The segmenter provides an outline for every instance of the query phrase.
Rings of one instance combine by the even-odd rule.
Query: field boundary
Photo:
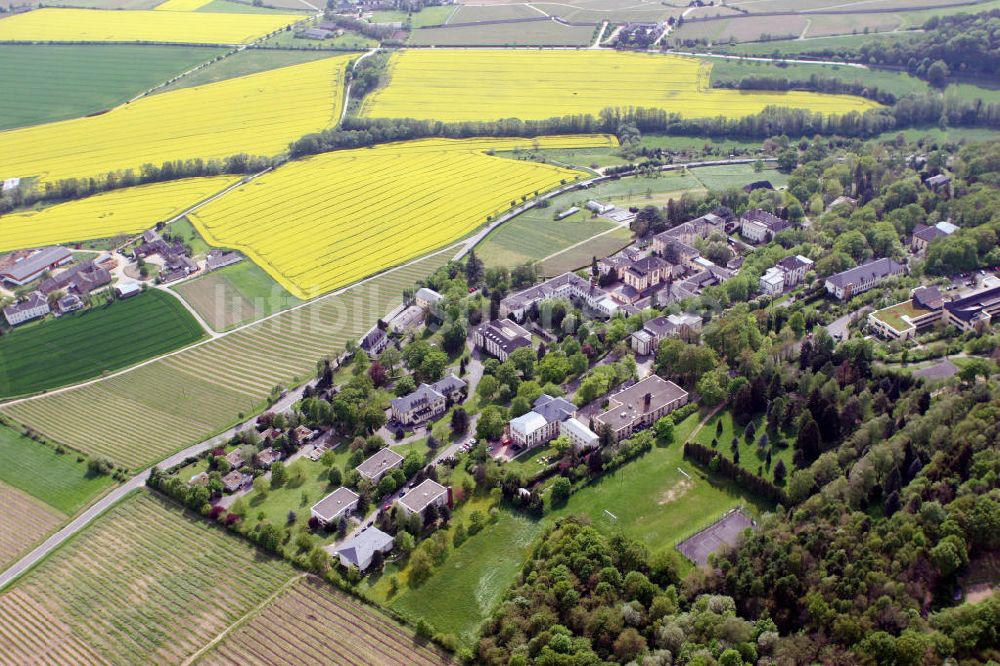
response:
[[[262,612],[266,607],[300,581],[309,578],[310,574],[300,573],[287,581],[266,599],[229,625],[211,641],[189,656],[182,662],[180,666],[190,666],[216,646],[232,632],[242,626]],[[232,536],[227,533],[227,537]]]

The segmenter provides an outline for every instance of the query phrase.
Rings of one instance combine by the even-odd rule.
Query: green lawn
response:
[[[826,78],[836,78],[846,82],[856,82],[866,86],[873,86],[900,96],[912,93],[925,93],[930,89],[926,82],[904,72],[876,69],[864,69],[848,66],[809,64],[778,64],[755,61],[725,60],[712,58],[711,81],[713,85],[723,82],[734,82],[750,76],[786,78],[792,80],[807,80],[814,75]]]
[[[239,263],[232,265],[170,287],[183,297],[214,330],[221,331],[268,316],[297,305],[303,302],[290,294],[264,271],[250,260],[245,259]]]
[[[728,137],[698,136],[680,136],[661,134],[647,134],[642,137],[642,145],[648,148],[658,148],[678,152],[694,152],[705,151],[720,154],[741,154],[761,149],[762,144],[761,140],[753,140]]]
[[[202,337],[203,331],[193,317],[174,296],[158,290],[150,290],[135,297],[34,324],[23,325],[0,338],[0,397],[9,397],[42,391],[92,378],[168,352],[196,341]]]
[[[201,12],[222,13],[292,14],[305,11],[306,7],[303,4],[302,9],[280,8],[275,8],[263,6],[256,6],[250,3],[242,2],[237,2],[230,0],[213,0],[195,11]]]
[[[560,250],[614,228],[614,224],[603,218],[593,218],[589,212],[582,211],[556,222],[553,217],[556,213],[565,210],[584,194],[580,193],[569,193],[555,198],[548,208],[532,209],[503,224],[486,237],[476,250],[487,266],[512,266],[529,261],[541,259]]]
[[[372,13],[372,21],[379,23],[409,22],[412,28],[419,28],[425,26],[434,26],[444,24],[458,8],[451,5],[426,7],[415,13],[410,13],[399,10],[380,10]]]
[[[197,256],[206,254],[211,248],[204,240],[187,218],[185,217],[172,222],[164,228],[164,232],[180,237],[181,241],[190,247],[193,255]]]
[[[772,455],[771,469],[766,468],[766,450],[761,454],[756,443],[764,432],[766,424],[763,414],[754,418],[756,432],[753,442],[747,442],[744,437],[744,426],[734,423],[730,410],[725,410],[712,418],[698,434],[695,441],[711,449],[712,440],[716,438],[717,424],[720,420],[723,425],[722,434],[718,436],[717,451],[727,459],[732,459],[731,443],[734,436],[739,438],[740,465],[752,473],[758,473],[769,480],[773,480],[772,471],[778,460],[783,460],[789,474],[793,470],[792,461],[793,449],[789,442],[777,442],[782,438],[780,432],[777,437],[768,436],[772,441],[769,445]]]
[[[736,164],[693,169],[688,172],[708,190],[719,190],[743,186],[751,182],[762,180],[769,180],[775,188],[787,185],[788,175],[780,172],[775,169],[765,169],[760,172],[754,172],[752,164]]]
[[[59,454],[55,449],[27,438],[11,428],[0,425],[0,481],[23,491],[67,515],[72,515],[88,504],[94,497],[114,483],[109,476],[88,476],[86,463],[77,461],[78,454],[71,452]]]
[[[901,133],[908,142],[915,142],[922,139],[934,142],[977,142],[988,141],[1000,138],[1000,131],[988,128],[949,128],[943,129],[937,126],[927,126],[890,131],[879,135],[876,139],[882,141],[893,141]]]
[[[322,51],[267,49],[244,49],[178,80],[162,89],[164,91],[206,84],[268,70],[293,65],[324,58],[331,57],[330,53]],[[225,0],[216,0],[232,4],[236,4]]]
[[[0,45],[0,129],[36,124],[77,117],[109,109],[201,62],[208,60],[223,52],[218,48],[173,46],[97,45]]]
[[[447,560],[418,589],[407,586],[407,572],[393,565],[370,587],[363,587],[373,599],[409,616],[427,620],[438,631],[454,634],[467,644],[473,639],[481,622],[516,578],[526,556],[536,539],[551,521],[567,515],[586,515],[595,527],[609,534],[622,533],[643,543],[653,551],[669,548],[709,524],[730,508],[743,504],[754,514],[771,508],[765,504],[758,503],[731,482],[709,478],[695,466],[683,460],[681,442],[692,433],[701,418],[696,413],[677,426],[677,443],[665,448],[655,448],[647,454],[574,493],[566,506],[550,511],[539,521],[505,511],[500,512],[497,521],[450,553]],[[487,500],[479,499],[455,509],[452,523],[465,522],[472,509],[486,510]],[[389,576],[398,578],[400,593],[386,600]],[[451,485],[461,484],[459,479],[451,478]]]
[[[323,40],[314,40],[295,37],[295,33],[313,24],[298,24],[294,30],[284,30],[262,42],[262,47],[267,48],[279,47],[306,50],[356,49],[360,50],[370,48],[378,45],[378,41],[358,33],[347,31],[341,36]]]
[[[756,56],[795,55],[814,52],[852,50],[867,42],[876,41],[888,42],[909,39],[914,35],[904,32],[887,33],[844,35],[814,38],[803,40],[777,40],[765,42],[753,42],[733,44],[718,44],[713,47],[714,51],[730,54],[736,54]]]
[[[626,164],[627,160],[620,156],[620,148],[602,147],[592,148],[560,149],[542,149],[530,152],[532,159],[544,158],[550,162],[560,166],[584,168],[590,169],[616,165]],[[524,155],[526,151],[499,151],[496,155],[511,158],[515,158],[520,155]]]

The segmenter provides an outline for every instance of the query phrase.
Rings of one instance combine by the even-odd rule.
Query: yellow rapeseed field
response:
[[[167,0],[153,8],[158,11],[195,11],[213,1],[211,0]]]
[[[137,233],[176,216],[189,207],[221,191],[239,179],[233,175],[207,178],[194,178],[153,184],[113,191],[28,212],[16,213],[0,216],[0,252],[18,249]]]
[[[142,42],[208,44],[244,44],[303,19],[301,15],[285,14],[162,12],[153,10],[114,11],[62,8],[43,8],[0,19],[0,41],[55,42]]]
[[[246,184],[198,210],[190,219],[210,244],[242,250],[298,298],[308,299],[348,284],[457,240],[485,223],[488,218],[511,207],[511,202],[580,178],[584,173],[535,162],[512,160],[486,154],[490,150],[510,150],[533,145],[534,139],[480,139],[461,140],[431,139],[326,153],[291,163]],[[537,140],[541,147],[565,148],[615,145],[613,136],[545,137]]]
[[[343,86],[346,64],[354,56],[343,55],[143,98],[101,115],[0,132],[0,174],[3,178],[36,176],[48,181],[74,177],[98,177],[110,171],[130,169],[138,171],[146,163],[157,165],[173,160],[221,158],[235,154],[276,155],[285,151],[289,143],[305,134],[332,126],[339,118],[343,100]]]
[[[575,114],[597,114],[606,107],[639,107],[660,108],[689,117],[740,117],[758,113],[769,105],[804,108],[830,115],[876,108],[877,103],[860,97],[802,92],[748,92],[708,88],[711,65],[695,58],[654,54],[602,51],[420,49],[398,52],[390,59],[390,84],[366,97],[361,115],[369,117],[433,119],[452,122],[509,118],[532,120]]]

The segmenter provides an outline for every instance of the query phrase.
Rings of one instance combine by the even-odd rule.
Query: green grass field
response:
[[[72,515],[88,504],[94,497],[114,483],[109,476],[89,476],[86,464],[77,460],[78,455],[72,452],[59,454],[55,449],[27,438],[9,427],[0,426],[0,459],[3,463],[0,467],[0,481],[17,488],[67,515]]]
[[[863,69],[849,66],[800,64],[796,63],[778,64],[756,61],[725,60],[714,58],[708,60],[712,63],[711,82],[713,86],[720,83],[736,82],[747,77],[769,77],[786,78],[790,80],[807,80],[814,75],[821,77],[839,79],[847,83],[855,83],[884,90],[900,96],[912,93],[921,94],[929,91],[929,86],[925,81],[904,72],[876,69]]]
[[[245,49],[188,75],[163,88],[159,92],[206,84],[268,70],[315,60],[332,56],[329,52],[319,51],[267,49]],[[237,4],[224,0],[219,0],[231,4]]]
[[[562,249],[614,228],[614,224],[604,218],[592,218],[589,212],[578,212],[563,220],[553,220],[555,213],[569,207],[555,204],[547,208],[532,209],[497,228],[477,247],[477,252],[488,266],[512,266],[526,262],[541,259]],[[561,204],[564,197],[557,197]]]
[[[222,13],[258,13],[272,14],[277,13],[288,14],[297,11],[307,11],[305,5],[301,5],[301,9],[288,7],[286,8],[275,8],[264,6],[256,6],[252,4],[243,2],[237,2],[230,0],[213,0],[195,11],[201,12]]]
[[[448,558],[423,585],[412,589],[405,584],[406,574],[391,566],[369,591],[370,596],[413,618],[423,618],[440,631],[453,634],[467,644],[474,637],[482,620],[490,613],[502,594],[516,578],[523,562],[535,540],[550,522],[566,515],[585,515],[596,528],[608,534],[622,533],[643,543],[653,552],[669,548],[715,520],[726,510],[742,504],[754,513],[769,509],[729,482],[709,478],[695,466],[683,460],[682,443],[696,428],[701,416],[694,414],[677,426],[677,443],[665,448],[655,448],[647,454],[574,493],[564,507],[548,511],[542,521],[531,520],[521,515],[502,511],[495,522],[451,552]],[[485,501],[477,500],[474,504],[461,506],[453,513],[453,523],[466,520],[472,508],[484,510]],[[400,593],[386,601],[387,578],[395,574],[400,582]]]
[[[312,22],[297,25],[294,30],[284,30],[262,42],[260,47],[267,48],[287,48],[305,50],[355,49],[360,50],[379,45],[377,41],[359,33],[347,31],[341,36],[323,40],[316,40],[299,38],[295,37],[295,32],[311,26]]]
[[[765,42],[761,42],[730,44],[719,44],[714,46],[714,51],[730,54],[758,56],[790,56],[826,50],[837,51],[851,49],[855,49],[861,45],[870,41],[881,41],[885,42],[909,39],[913,34],[904,32],[885,33],[846,35],[813,38],[804,40],[777,40]]]
[[[617,228],[606,234],[596,237],[581,245],[569,248],[545,259],[539,265],[539,274],[546,277],[553,277],[572,270],[590,266],[593,257],[607,256],[619,251],[629,244],[632,240],[631,232],[624,228]]]
[[[183,297],[214,330],[221,331],[265,317],[301,303],[301,301],[290,294],[252,261],[246,260],[239,263],[170,287]]]
[[[748,183],[760,180],[768,180],[775,188],[787,185],[788,175],[780,172],[775,169],[765,169],[760,172],[754,172],[752,164],[736,164],[693,169],[688,172],[708,190],[721,190],[736,187],[742,187]]]
[[[460,8],[452,5],[425,7],[414,14],[399,10],[380,10],[372,12],[372,21],[378,23],[391,23],[398,22],[405,23],[409,22],[412,28],[419,28],[425,26],[435,26],[443,24]]]
[[[9,397],[42,391],[88,379],[176,349],[201,339],[203,332],[197,322],[175,297],[157,290],[151,290],[133,298],[16,329],[0,339],[0,396]]]
[[[407,42],[412,45],[425,46],[586,46],[593,38],[594,30],[593,26],[568,26],[549,20],[542,20],[533,22],[460,26],[452,28],[436,28],[416,29],[411,32]]]
[[[77,117],[109,109],[181,72],[221,54],[221,49],[202,47],[113,45],[0,45],[0,129],[5,129]]]

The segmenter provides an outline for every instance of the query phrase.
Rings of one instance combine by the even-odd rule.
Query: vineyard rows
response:
[[[771,104],[805,109],[833,115],[876,108],[875,102],[859,97],[794,91],[782,92],[724,90],[709,88],[710,64],[700,60],[678,56],[610,51],[416,49],[394,53],[390,62],[390,83],[365,98],[361,114],[376,118],[414,118],[451,122],[515,118],[535,120],[578,114],[597,115],[607,107],[634,107],[659,108],[691,118],[724,116],[736,118],[758,113]]]
[[[328,153],[286,165],[231,192],[201,209],[189,218],[211,244],[241,249],[295,296],[307,300],[459,239],[522,198],[579,178],[581,172],[528,161],[507,160],[484,154],[486,149],[505,150],[532,145],[530,139],[458,140],[434,139]],[[609,137],[581,136],[534,140],[540,145],[556,147],[589,147],[609,144]]]
[[[235,154],[276,155],[285,152],[290,141],[333,125],[340,115],[346,66],[352,56],[337,56],[195,87],[181,89],[144,98],[101,115],[46,124],[0,133],[0,174],[23,177],[36,176],[49,181],[75,177],[96,177],[111,171],[131,169],[137,173],[144,163],[159,165],[166,161],[196,159],[221,159]],[[267,15],[197,13],[196,17],[217,16],[227,18]],[[86,14],[126,15],[142,12],[102,12],[81,9]],[[49,10],[36,10],[12,18],[40,14]],[[160,16],[182,15],[170,12],[148,12]]]
[[[243,44],[281,29],[298,21],[303,17],[292,14],[260,13],[203,13],[138,10],[128,11],[98,11],[90,9],[45,8],[13,15],[0,22],[0,42],[143,42],[189,44]]]
[[[401,664],[412,666],[434,666],[451,662],[431,647],[417,644],[412,633],[375,610],[331,589],[321,582],[303,579],[281,594],[258,615],[231,634],[199,663],[215,666],[247,666],[283,663],[318,664],[325,663],[394,666]],[[276,631],[275,627],[296,627],[299,631]]]
[[[130,469],[139,469],[159,461],[172,452],[202,440],[259,409],[275,385],[297,383],[313,376],[319,358],[340,354],[348,340],[356,340],[400,301],[403,290],[445,263],[452,254],[445,251],[350,288],[338,294],[277,315],[219,338],[97,382],[1,407],[0,412],[45,434],[49,439],[91,454],[105,455]]]
[[[28,636],[15,641],[23,649],[56,641],[68,630],[77,640],[67,645],[78,650],[81,643],[114,664],[180,663],[268,598],[296,574],[281,560],[266,558],[249,545],[200,520],[186,517],[181,510],[142,492],[115,506],[79,537],[52,555],[13,589],[0,596],[0,625],[9,636]],[[75,662],[70,654],[48,655],[47,662]],[[44,622],[37,621],[40,614],[47,616]],[[25,663],[40,657],[33,654]]]
[[[134,234],[153,227],[157,222],[169,220],[190,206],[220,191],[237,180],[233,177],[214,177],[183,179],[112,191],[35,210],[0,216],[0,252],[17,249],[111,237],[121,234]]]

